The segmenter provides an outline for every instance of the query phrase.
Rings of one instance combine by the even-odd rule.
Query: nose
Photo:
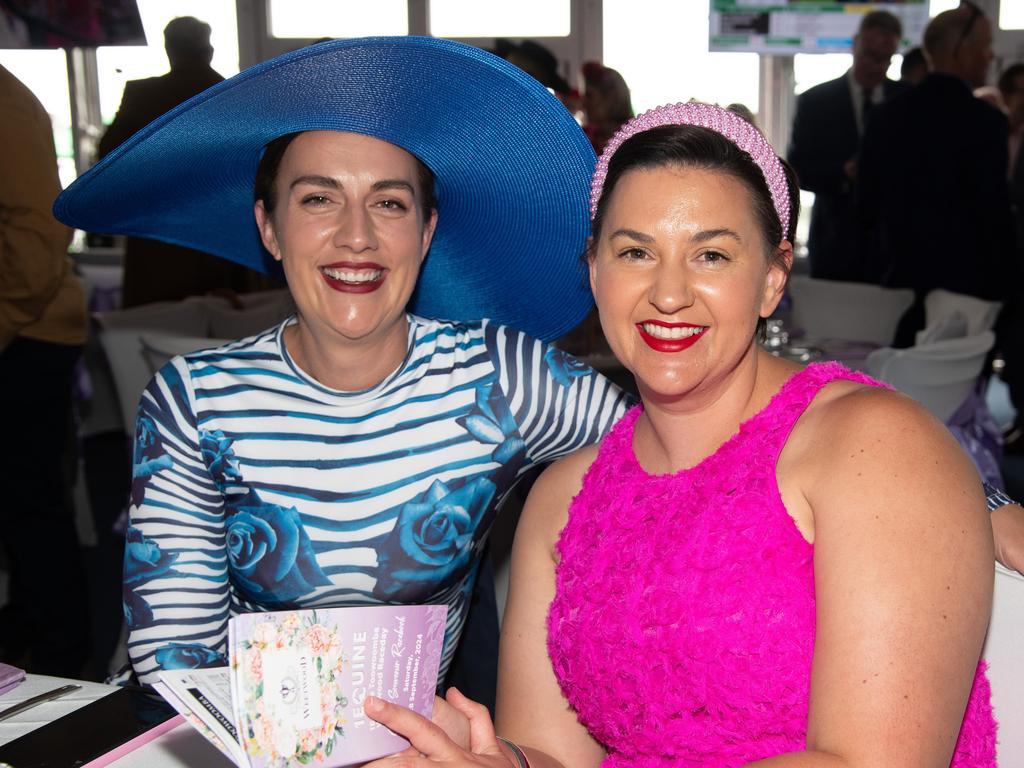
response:
[[[347,206],[339,212],[332,241],[336,248],[346,248],[354,252],[359,252],[376,249],[378,242],[373,219],[370,212],[359,206]]]
[[[693,304],[694,295],[691,277],[684,266],[670,261],[665,261],[657,266],[649,292],[649,303],[662,314],[670,315]]]

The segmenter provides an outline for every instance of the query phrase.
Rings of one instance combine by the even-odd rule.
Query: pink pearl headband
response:
[[[784,235],[788,231],[791,211],[788,185],[783,167],[772,147],[757,128],[738,115],[728,110],[702,103],[690,102],[657,107],[633,118],[623,125],[608,142],[599,159],[593,176],[591,188],[591,220],[595,216],[607,173],[610,159],[625,141],[636,134],[664,125],[694,125],[710,129],[724,136],[749,155],[762,171],[782,226]]]

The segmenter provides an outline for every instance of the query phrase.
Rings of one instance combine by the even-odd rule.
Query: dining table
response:
[[[101,757],[84,764],[82,768],[233,768],[233,763],[225,757],[188,723],[178,715],[150,731]],[[79,685],[78,689],[66,695],[43,702],[0,721],[0,746],[7,744],[70,713],[117,691],[117,687],[100,683],[32,674],[28,674],[22,683],[0,695],[0,712],[39,694],[72,684]]]

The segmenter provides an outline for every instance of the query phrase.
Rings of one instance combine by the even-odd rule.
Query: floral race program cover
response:
[[[252,768],[283,768],[295,766],[345,766],[364,762],[403,750],[409,742],[364,715],[362,703],[368,694],[406,706],[429,718],[432,712],[447,611],[443,606],[385,606],[314,609],[237,615],[229,623],[230,687],[233,726],[222,739],[237,740],[235,763],[244,754]],[[173,676],[165,671],[160,678],[167,681]],[[178,706],[188,697],[178,695]],[[197,707],[185,702],[198,715]],[[214,700],[213,694],[199,699]]]

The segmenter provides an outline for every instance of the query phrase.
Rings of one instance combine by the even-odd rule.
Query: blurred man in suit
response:
[[[1024,62],[1018,62],[1006,68],[1000,76],[998,86],[1005,104],[1009,121],[1009,175],[1011,190],[1011,201],[1013,206],[1018,236],[1018,246],[1024,249],[1024,155],[1021,151],[1021,147],[1024,142]]]
[[[964,3],[959,8],[936,15],[925,29],[924,46],[932,71],[922,83],[891,100],[874,116],[863,140],[858,177],[862,225],[867,233],[868,249],[885,286],[914,288],[918,299],[899,331],[897,341],[905,346],[913,343],[913,333],[924,325],[923,298],[930,289],[941,288],[990,300],[1004,300],[1018,274],[1007,181],[1008,157],[1008,126],[1005,114],[972,94],[972,89],[984,85],[992,57],[993,26],[977,7]]]
[[[171,70],[162,76],[126,82],[119,110],[98,145],[99,156],[103,157],[141,128],[184,101],[225,79],[210,66],[214,50],[210,42],[211,28],[206,22],[188,16],[172,19],[164,29],[165,47]],[[212,291],[242,292],[258,285],[260,279],[252,271],[223,259],[193,250],[156,241],[128,238],[125,247],[123,292],[122,305],[129,307],[156,301],[175,300]]]
[[[211,67],[214,50],[210,42],[211,30],[209,25],[192,17],[178,17],[169,22],[164,31],[165,49],[170,65],[170,71],[162,76],[126,82],[118,113],[99,142],[99,156],[104,156],[130,136],[153,120],[194,95],[225,79]]]
[[[865,126],[878,106],[908,86],[886,78],[886,73],[903,35],[899,18],[885,11],[874,11],[864,15],[853,43],[853,66],[843,76],[809,89],[799,96],[787,158],[796,170],[802,188],[815,193],[808,242],[811,275],[816,278],[864,282],[869,276],[864,272],[855,206],[856,157]]]

